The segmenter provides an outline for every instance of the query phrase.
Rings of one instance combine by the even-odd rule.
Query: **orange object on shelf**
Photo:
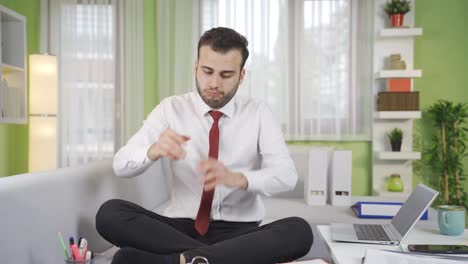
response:
[[[411,90],[411,79],[409,78],[393,78],[387,80],[387,91],[392,92],[410,92]]]

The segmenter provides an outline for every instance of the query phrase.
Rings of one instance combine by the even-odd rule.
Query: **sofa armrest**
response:
[[[44,172],[25,174],[0,178],[0,210],[2,214],[0,221],[0,235],[2,242],[0,248],[0,255],[4,263],[28,264],[33,263],[63,263],[63,252],[57,239],[57,232],[61,231],[67,241],[69,235],[87,237],[91,251],[100,252],[113,246],[100,237],[95,228],[95,215],[100,205],[108,199],[117,198],[131,201],[151,210],[168,200],[170,195],[169,174],[167,168],[167,164],[162,161],[155,163],[139,176],[131,178],[120,178],[115,176],[112,167],[112,160],[105,160],[77,167],[73,167]]]

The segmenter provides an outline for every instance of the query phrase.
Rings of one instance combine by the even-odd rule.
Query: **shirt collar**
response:
[[[197,113],[201,116],[205,116],[209,111],[213,110],[212,108],[205,103],[199,94],[197,90],[193,92],[193,97],[194,103]],[[225,106],[220,109],[217,110],[220,111],[227,117],[232,118],[235,108],[235,101],[237,96],[235,95]]]

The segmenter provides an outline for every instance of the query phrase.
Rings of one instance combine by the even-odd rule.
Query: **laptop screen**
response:
[[[390,223],[395,227],[403,238],[406,234],[420,217],[425,210],[431,203],[436,196],[437,196],[438,192],[422,184],[418,184],[415,189],[395,216]]]

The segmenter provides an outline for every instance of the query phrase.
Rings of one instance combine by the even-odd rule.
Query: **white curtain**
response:
[[[201,0],[200,20],[202,32],[213,27],[222,26],[233,28],[248,38],[251,55],[246,65],[247,74],[239,92],[266,100],[276,114],[282,125],[283,130],[288,140],[370,140],[370,121],[371,105],[370,96],[371,74],[371,32],[372,4],[370,0],[307,0],[303,1],[285,0]]]
[[[49,0],[51,28],[50,39],[52,53],[58,55],[59,67],[59,88],[58,162],[60,167],[82,164],[95,160],[113,157],[114,153],[141,124],[143,117],[143,35],[142,16],[143,0],[126,1],[122,0]]]
[[[160,100],[168,96],[176,94],[182,94],[195,89],[194,72],[194,64],[196,56],[198,39],[200,35],[199,31],[198,0],[156,0],[157,46],[157,84]]]

